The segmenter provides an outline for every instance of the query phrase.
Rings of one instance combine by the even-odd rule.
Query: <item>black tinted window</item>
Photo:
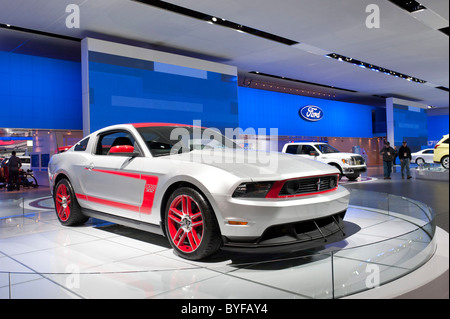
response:
[[[289,145],[286,149],[286,153],[293,154],[297,154],[298,146],[299,145]]]
[[[74,146],[74,151],[85,151],[87,147],[89,139],[90,138],[87,138],[83,140],[76,144],[75,148]]]
[[[135,140],[131,133],[124,131],[113,131],[115,132],[106,133],[99,136],[99,138],[96,149],[95,154],[100,155],[107,155],[111,147],[122,145],[127,145],[134,146]]]

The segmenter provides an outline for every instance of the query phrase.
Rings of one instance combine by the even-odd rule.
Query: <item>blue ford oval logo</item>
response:
[[[299,115],[304,119],[308,121],[318,121],[322,119],[324,114],[322,109],[320,107],[312,105],[308,105],[303,107],[299,110]]]

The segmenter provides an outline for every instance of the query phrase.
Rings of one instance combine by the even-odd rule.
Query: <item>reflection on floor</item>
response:
[[[2,193],[0,207],[3,217],[0,221],[0,299],[11,298],[161,298],[266,299],[337,298],[368,289],[373,282],[367,280],[372,268],[376,266],[384,282],[390,281],[410,271],[415,266],[410,263],[422,250],[433,249],[424,239],[426,234],[408,233],[418,227],[414,223],[359,207],[350,207],[346,216],[346,237],[342,241],[324,246],[314,251],[278,254],[246,254],[232,253],[224,250],[209,260],[198,262],[187,261],[175,255],[166,238],[93,219],[81,227],[67,227],[61,226],[53,210],[53,204],[48,189],[42,188],[21,194],[17,192]],[[362,249],[354,248],[362,245],[369,245]]]

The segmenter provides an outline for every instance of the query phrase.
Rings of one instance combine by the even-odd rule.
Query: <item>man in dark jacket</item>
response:
[[[391,179],[391,175],[393,163],[394,160],[396,155],[396,150],[391,147],[389,142],[386,142],[385,145],[380,152],[380,155],[382,155],[383,159],[384,179]]]
[[[403,141],[402,145],[399,149],[398,152],[398,156],[400,160],[401,164],[401,171],[402,179],[404,179],[404,171],[406,167],[406,173],[407,179],[411,179],[410,170],[410,162],[412,158],[410,149],[407,145],[407,141]]]
[[[15,185],[17,190],[20,190],[19,177],[19,169],[21,168],[22,164],[20,159],[16,156],[16,152],[12,150],[12,155],[9,159],[8,161],[9,179],[9,185],[8,190],[13,190]]]

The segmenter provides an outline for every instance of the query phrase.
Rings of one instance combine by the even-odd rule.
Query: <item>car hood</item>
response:
[[[344,157],[348,157],[349,158],[353,156],[361,156],[360,154],[352,153],[341,152],[337,153],[331,153],[342,158]]]
[[[189,162],[195,162],[221,169],[240,177],[245,178],[250,178],[256,181],[267,180],[279,180],[300,177],[338,173],[340,173],[335,167],[313,160],[292,155],[275,152],[268,152],[248,150],[215,150],[213,151],[194,151],[173,156],[178,160]]]

